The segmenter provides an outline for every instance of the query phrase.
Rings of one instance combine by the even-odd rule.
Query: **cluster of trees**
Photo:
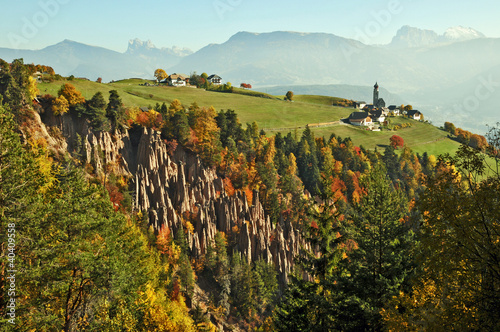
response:
[[[26,64],[26,67],[29,74],[32,75],[36,73],[37,72],[51,76],[55,76],[56,74],[53,68],[49,66],[43,65],[37,64],[39,65],[30,64]]]
[[[313,277],[308,280],[296,275],[274,313],[273,330],[281,331],[298,330],[321,331],[382,331],[462,330],[491,331],[500,329],[498,306],[500,302],[499,253],[498,242],[500,238],[499,210],[496,204],[500,188],[500,175],[497,168],[488,169],[484,153],[464,145],[455,156],[444,156],[437,162],[426,156],[418,157],[422,164],[425,175],[417,196],[407,196],[398,189],[398,183],[391,180],[384,165],[376,164],[361,184],[366,190],[359,202],[353,202],[350,209],[326,202],[310,212],[314,220],[305,228],[319,252],[304,252],[300,261],[302,269]],[[499,129],[491,131],[498,138]]]
[[[396,189],[386,175],[386,170],[382,164],[377,164],[361,182],[366,194],[358,201],[353,203],[351,209],[342,209],[325,196],[325,202],[311,212],[312,222],[305,228],[311,243],[319,252],[312,251],[304,253],[300,260],[300,268],[311,276],[311,280],[305,280],[296,274],[275,312],[274,327],[277,331],[297,330],[326,331],[354,331],[381,330],[383,325],[380,311],[391,298],[408,288],[409,279],[414,270],[412,254],[416,243],[410,223],[405,221],[409,214],[408,200],[404,193]]]
[[[250,84],[245,83],[241,83],[240,86],[240,88],[248,89],[252,89],[252,85]]]
[[[218,231],[213,242],[208,249],[204,259],[205,263],[200,275],[204,278],[214,287],[212,301],[212,312],[217,313],[221,316],[229,315],[243,322],[248,321],[249,323],[240,325],[248,330],[262,324],[263,317],[271,315],[278,293],[277,273],[273,265],[267,263],[262,260],[252,263],[235,251],[229,251],[228,239],[224,233]]]
[[[332,104],[333,106],[348,107],[354,107],[356,104],[356,102],[352,100],[340,98],[335,98],[335,99]]]
[[[401,129],[410,128],[414,125],[411,122],[399,124],[400,125],[392,125],[390,124],[390,120],[386,120],[384,123],[386,126],[388,130],[397,131]]]
[[[450,122],[445,122],[444,126],[444,130],[457,137],[458,141],[464,145],[468,145],[473,148],[485,151],[489,146],[487,139],[483,135],[474,134],[466,130],[460,128],[456,128],[454,124]]]
[[[17,112],[30,106],[38,93],[38,90],[36,86],[36,81],[30,74],[27,66],[24,64],[22,59],[15,60],[10,64],[0,58],[0,105],[5,105],[10,108],[13,112]]]
[[[64,83],[58,91],[58,96],[44,95],[40,99],[43,108],[50,108],[55,116],[60,116],[67,114],[77,117],[83,117],[89,120],[91,127],[97,131],[105,131],[122,127],[126,119],[126,110],[122,103],[120,96],[116,90],[110,90],[108,100],[106,100],[102,92],[96,92],[90,100],[85,100],[81,93],[71,83]]]

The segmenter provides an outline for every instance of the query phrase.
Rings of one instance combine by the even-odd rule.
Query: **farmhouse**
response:
[[[381,123],[385,121],[386,116],[382,110],[378,109],[376,110],[372,110],[369,114],[373,121],[375,121]]]
[[[400,113],[400,108],[395,105],[390,105],[388,108],[390,112],[391,112],[395,115],[398,116]]]
[[[357,126],[369,126],[373,124],[372,120],[368,112],[352,112],[348,119],[350,124]]]
[[[355,108],[359,109],[363,109],[364,108],[368,105],[367,104],[365,101],[358,101],[360,102],[355,102]]]
[[[415,120],[421,120],[423,114],[417,110],[410,110],[405,114],[410,118],[411,118]]]
[[[187,75],[174,73],[175,74],[171,74],[164,82],[171,86],[177,86],[175,87],[182,86],[186,86],[189,82],[189,78]]]
[[[211,83],[215,85],[221,85],[222,83],[222,78],[219,76],[215,74],[211,74],[213,75],[208,76],[207,80]]]

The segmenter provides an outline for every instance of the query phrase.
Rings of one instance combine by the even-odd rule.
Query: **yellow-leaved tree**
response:
[[[52,103],[52,109],[53,113],[57,116],[62,115],[68,112],[69,108],[69,104],[66,98],[62,95],[53,100]]]
[[[85,98],[82,96],[81,92],[76,89],[72,84],[69,83],[63,84],[58,92],[58,97],[64,96],[64,97],[67,101],[68,102],[70,107],[73,107],[79,104],[81,104],[85,102]]]
[[[210,166],[213,166],[219,163],[222,159],[220,153],[222,149],[219,137],[219,132],[220,130],[217,125],[215,118],[217,114],[214,107],[212,106],[209,108],[202,107],[194,110],[194,121],[193,129],[196,135],[197,141],[195,145],[195,149],[200,155],[203,161]]]
[[[30,99],[32,100],[39,94],[39,90],[37,86],[36,80],[31,76],[29,76],[28,79],[29,80],[28,87],[27,87]]]
[[[167,73],[162,69],[160,68],[155,70],[154,75],[158,82],[159,82],[167,78],[168,77]]]

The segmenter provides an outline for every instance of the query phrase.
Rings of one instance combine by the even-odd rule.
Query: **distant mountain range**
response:
[[[77,77],[84,77],[95,81],[99,77],[107,81],[136,77],[143,78],[152,78],[155,69],[172,66],[176,64],[184,57],[194,53],[190,50],[185,48],[157,48],[149,41],[144,42],[137,39],[130,41],[126,53],[121,53],[103,48],[88,45],[68,40],[63,41],[55,45],[39,50],[19,50],[0,48],[0,57],[7,61],[22,57],[25,63],[45,64],[53,67],[56,72],[64,76],[73,75]]]
[[[477,30],[460,26],[447,29],[443,35],[438,35],[434,30],[423,30],[418,28],[407,26],[403,26],[397,33],[388,46],[399,48],[407,48],[427,46],[431,45],[451,43],[481,38],[486,38],[486,36]]]
[[[500,85],[488,86],[488,97],[478,99],[475,95],[481,79],[492,70],[500,67],[500,39],[487,38],[481,33],[471,28],[457,27],[448,29],[440,35],[433,31],[404,26],[397,33],[389,45],[367,45],[355,40],[324,33],[275,32],[263,33],[239,32],[223,44],[211,44],[194,53],[187,49],[177,48],[157,48],[149,41],[131,40],[126,52],[122,53],[66,40],[60,43],[37,51],[27,50],[0,49],[0,57],[8,61],[22,57],[26,63],[38,63],[50,65],[59,73],[65,76],[72,74],[94,80],[101,76],[106,81],[133,77],[152,78],[155,68],[163,68],[169,73],[200,73],[217,74],[234,85],[249,83],[255,87],[278,86],[303,86],[316,87],[312,94],[324,94],[328,87],[320,89],[319,85],[345,85],[370,88],[377,80],[380,86],[397,95],[393,100],[405,100],[415,105],[437,124],[444,119],[452,121],[456,118],[457,125],[471,129],[484,128],[484,119],[500,118],[496,103],[500,97]],[[349,96],[339,95],[334,96],[365,100],[370,91]],[[460,110],[452,106],[472,102],[478,105]],[[500,82],[500,76],[491,79]],[[471,115],[470,109],[479,114]]]

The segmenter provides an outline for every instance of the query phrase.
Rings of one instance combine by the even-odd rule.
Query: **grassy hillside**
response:
[[[416,153],[420,153],[427,152],[428,154],[439,155],[447,152],[452,153],[457,150],[460,144],[457,142],[448,138],[448,133],[432,125],[400,117],[396,118],[391,118],[391,123],[396,125],[405,122],[412,123],[412,127],[398,130],[399,131],[385,131],[375,132],[367,131],[361,128],[345,124],[336,125],[332,127],[320,128],[311,128],[316,136],[325,136],[326,139],[333,133],[344,138],[349,136],[355,144],[370,149],[382,149],[389,145],[389,138],[393,135],[401,136],[406,144]]]
[[[118,92],[126,106],[153,106],[157,103],[169,103],[178,98],[186,107],[195,102],[200,106],[214,106],[216,110],[232,109],[236,111],[242,124],[256,122],[262,128],[270,133],[278,131],[284,133],[292,131],[297,127],[304,128],[306,124],[316,125],[320,123],[327,123],[334,122],[347,117],[353,110],[352,108],[332,107],[332,103],[341,99],[333,97],[309,95],[294,95],[294,102],[287,102],[269,95],[258,97],[260,93],[249,90],[237,89],[237,93],[223,93],[185,87],[178,88],[162,86],[145,86],[139,85],[149,81],[138,79],[130,79],[107,84],[101,84],[84,80],[76,79],[70,82],[80,91],[86,99],[90,99],[99,90],[107,97],[109,91],[114,89]],[[413,127],[400,130],[396,132],[387,131],[377,132],[370,132],[357,127],[343,124],[330,124],[326,126],[312,129],[316,136],[323,136],[327,138],[333,133],[342,137],[351,137],[355,145],[362,146],[368,149],[383,148],[389,144],[389,139],[392,135],[396,134],[402,137],[407,145],[411,147],[414,152],[422,153],[426,151],[430,154],[437,155],[448,152],[453,153],[460,144],[447,138],[447,133],[431,125],[401,118],[392,118],[392,124],[412,121]],[[43,83],[39,84],[40,93],[56,95],[59,87],[67,81],[58,81],[51,83]]]
[[[100,91],[107,95],[109,90],[116,89],[126,106],[153,106],[157,103],[169,103],[178,98],[186,107],[195,102],[200,106],[214,106],[216,110],[227,109],[233,109],[238,113],[241,123],[256,121],[261,128],[277,128],[303,126],[309,123],[326,122],[335,121],[349,115],[351,110],[339,107],[301,102],[286,102],[282,100],[256,97],[249,91],[245,94],[237,93],[225,93],[206,91],[202,89],[198,89],[183,87],[178,88],[162,86],[140,86],[145,80],[132,79],[107,84],[103,84],[82,80],[74,80],[70,82],[87,98],[91,98],[95,92]],[[43,83],[38,86],[42,94],[49,93],[55,95],[64,81],[49,83]]]

